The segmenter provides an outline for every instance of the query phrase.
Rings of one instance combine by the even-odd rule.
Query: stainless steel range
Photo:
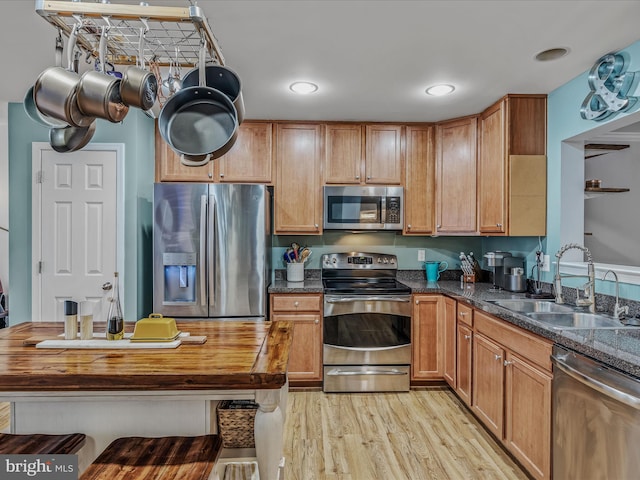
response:
[[[408,391],[410,383],[411,339],[411,289],[396,280],[397,268],[397,256],[373,253],[350,252],[323,255],[321,261],[324,293],[323,366],[323,391],[328,392],[355,392]]]

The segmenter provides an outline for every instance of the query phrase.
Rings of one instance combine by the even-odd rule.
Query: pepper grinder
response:
[[[65,340],[74,340],[77,338],[78,330],[78,321],[77,317],[78,309],[78,303],[74,301],[68,300],[64,300],[64,336]]]

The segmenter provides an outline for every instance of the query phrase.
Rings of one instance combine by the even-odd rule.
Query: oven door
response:
[[[412,308],[410,295],[386,296],[364,296],[324,295],[323,340],[323,364],[328,365],[409,365],[411,360],[411,314]]]

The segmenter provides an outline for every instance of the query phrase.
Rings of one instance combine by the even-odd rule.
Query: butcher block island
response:
[[[283,449],[283,428],[288,389],[287,366],[293,329],[292,322],[250,322],[219,321],[215,322],[178,322],[178,329],[194,336],[207,336],[204,344],[181,344],[177,348],[139,349],[101,349],[35,348],[33,338],[55,338],[64,331],[61,323],[23,323],[0,331],[0,401],[12,402],[11,433],[58,433],[79,432],[87,434],[87,442],[79,454],[79,467],[81,472],[116,438],[130,436],[202,435],[217,432],[215,408],[219,400],[238,399],[254,400],[259,405],[255,420],[255,447],[261,479],[276,480]],[[125,331],[134,331],[131,323]]]

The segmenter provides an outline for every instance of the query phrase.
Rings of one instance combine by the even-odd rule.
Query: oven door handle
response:
[[[377,301],[398,302],[407,303],[411,301],[410,297],[405,298],[401,297],[374,296],[364,297],[360,296],[361,297],[351,297],[329,298],[325,297],[325,302],[330,303],[349,303],[363,301]]]
[[[341,370],[337,368],[329,371],[326,375],[331,376],[344,376],[367,375],[406,375],[409,374],[405,371],[400,371],[396,369],[381,369],[353,370]]]

